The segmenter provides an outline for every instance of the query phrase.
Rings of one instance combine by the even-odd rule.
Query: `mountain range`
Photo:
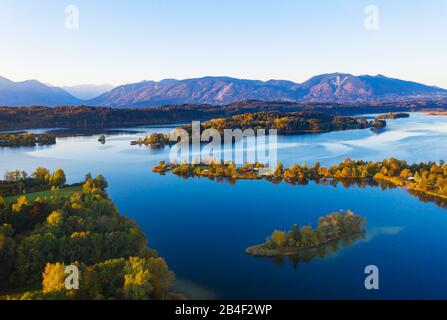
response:
[[[39,105],[53,106],[58,105],[81,105],[119,107],[138,107],[155,106],[171,104],[227,104],[238,101],[254,99],[268,101],[279,100],[301,102],[367,103],[372,102],[396,102],[420,99],[431,99],[441,97],[447,97],[447,90],[414,82],[391,78],[380,75],[373,76],[367,75],[356,76],[343,73],[334,73],[315,76],[303,83],[299,83],[283,80],[271,80],[267,81],[238,79],[227,77],[208,77],[182,80],[168,79],[160,81],[145,81],[138,83],[119,86],[90,100],[81,100],[93,95],[110,88],[85,86],[76,88],[84,92],[91,88],[90,93],[82,96],[72,88],[59,88],[45,85],[35,80],[16,82],[0,77],[0,105],[10,106]]]
[[[47,85],[35,80],[30,80],[18,82],[15,82],[0,76],[0,105],[5,106],[22,106],[37,105],[46,106],[69,105],[77,105],[81,103],[81,100],[76,98],[63,89]]]

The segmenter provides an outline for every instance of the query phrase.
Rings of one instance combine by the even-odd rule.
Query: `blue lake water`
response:
[[[429,202],[423,202],[399,188],[386,190],[376,187],[337,187],[312,184],[305,186],[293,186],[283,183],[275,185],[265,181],[238,181],[235,185],[202,179],[185,180],[172,175],[160,176],[151,172],[151,168],[161,160],[168,160],[168,149],[156,150],[130,145],[130,141],[153,132],[169,132],[167,127],[157,128],[138,128],[142,133],[107,135],[107,143],[101,146],[97,136],[59,138],[56,145],[40,148],[0,149],[0,172],[18,168],[31,172],[39,165],[52,169],[63,167],[70,182],[80,181],[87,172],[103,174],[109,182],[109,193],[122,214],[136,220],[148,236],[150,246],[157,249],[177,275],[176,288],[193,298],[254,299],[328,299],[447,298],[447,210]],[[368,130],[357,130],[311,135],[279,137],[278,159],[285,164],[320,161],[324,166],[337,163],[347,158],[378,161],[391,156],[413,162],[447,159],[447,117],[426,115],[417,113],[406,119],[388,120],[388,128],[378,135]],[[367,218],[367,233],[365,237],[338,251],[308,262],[293,263],[287,259],[270,259],[250,257],[245,254],[245,247],[261,242],[275,229],[290,229],[296,223],[300,225],[315,224],[318,218],[339,209],[348,209]],[[364,268],[368,265],[377,265],[380,271],[380,290],[367,292],[364,287]]]

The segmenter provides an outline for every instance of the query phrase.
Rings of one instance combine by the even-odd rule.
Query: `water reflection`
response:
[[[310,262],[315,259],[323,259],[333,257],[337,254],[342,250],[350,247],[355,244],[358,240],[362,239],[366,239],[366,232],[352,235],[339,240],[328,243],[324,245],[319,246],[315,248],[308,248],[297,251],[297,254],[293,255],[284,256],[266,257],[255,256],[254,258],[259,259],[265,259],[274,262],[276,266],[280,267],[284,267],[288,260],[293,268],[293,269],[297,269],[300,264],[305,264]]]

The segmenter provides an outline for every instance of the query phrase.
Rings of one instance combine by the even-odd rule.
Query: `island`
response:
[[[337,242],[343,239],[359,234],[365,233],[366,219],[359,216],[348,210],[331,213],[326,216],[319,219],[317,228],[313,229],[309,226],[298,227],[298,225],[294,225],[292,230],[287,232],[275,230],[265,243],[249,247],[245,250],[248,255],[269,257],[298,255],[303,251],[307,251],[311,249],[317,249],[332,242]]]
[[[102,135],[98,138],[98,142],[102,143],[100,144],[105,144],[106,142],[106,137],[105,135]]]
[[[141,145],[150,146],[156,148],[161,148],[166,146],[167,145],[171,145],[176,143],[176,141],[170,141],[169,136],[169,134],[153,133],[143,138],[142,138],[137,139],[139,140],[131,141],[131,145],[136,145],[143,146]]]
[[[428,110],[426,111],[422,111],[420,112],[424,112],[428,115],[433,116],[445,116],[447,115],[447,111],[443,110],[439,110],[433,111]]]
[[[302,134],[321,133],[335,131],[370,128],[376,130],[383,129],[386,125],[385,120],[376,119],[369,121],[364,117],[337,116],[320,112],[286,112],[271,111],[265,112],[247,113],[226,118],[217,118],[201,123],[200,130],[200,134],[209,129],[216,129],[223,137],[226,129],[239,129],[243,131],[249,129],[265,129],[267,134],[269,129],[276,129],[278,135],[295,135]],[[144,145],[158,148],[177,143],[177,141],[170,140],[169,134],[153,133],[150,135],[131,142],[131,145]],[[177,128],[187,131],[191,139],[192,131],[192,125],[184,125]]]
[[[234,183],[238,180],[266,180],[276,183],[285,182],[294,185],[303,185],[311,181],[322,183],[340,182],[348,185],[352,183],[381,183],[385,186],[403,187],[415,193],[422,193],[437,198],[447,200],[447,166],[444,161],[436,162],[428,162],[416,164],[409,164],[405,161],[393,158],[383,160],[378,162],[358,160],[357,161],[347,158],[343,162],[329,167],[322,167],[318,161],[310,167],[306,163],[293,165],[286,169],[280,161],[275,168],[271,168],[259,163],[246,163],[242,166],[237,167],[234,163],[230,162],[223,163],[214,161],[210,163],[192,164],[184,163],[166,163],[162,161],[153,168],[153,172],[161,174],[171,173],[185,178],[200,177],[211,179],[221,179]]]
[[[391,113],[379,115],[375,118],[380,120],[387,119],[392,119],[405,118],[409,118],[410,116],[410,114],[406,113],[393,112]]]
[[[222,135],[225,129],[239,129],[243,130],[250,129],[256,130],[257,129],[276,129],[278,135],[291,135],[311,133],[320,133],[334,131],[383,127],[384,121],[369,121],[365,118],[361,117],[341,116],[334,115],[321,112],[285,112],[272,111],[268,112],[247,113],[226,118],[219,118],[208,121],[201,124],[201,131],[212,128],[218,130]],[[189,132],[192,130],[191,125],[181,127]]]
[[[31,176],[19,170],[8,172],[4,181],[0,181],[0,262],[0,299],[43,300],[55,300],[68,299],[77,300],[94,299],[98,300],[123,299],[133,300],[148,299],[175,299],[181,296],[170,291],[175,275],[168,267],[164,259],[153,249],[148,248],[146,236],[136,223],[122,216],[106,192],[108,184],[104,177],[100,175],[93,177],[88,173],[82,182],[70,186],[66,184],[64,170],[58,169],[51,174],[46,168],[38,168]],[[65,270],[67,266],[75,266],[81,274],[78,290],[65,287]]]
[[[34,146],[52,145],[56,144],[56,138],[54,135],[44,134],[23,133],[19,134],[0,134],[0,147],[13,147]]]

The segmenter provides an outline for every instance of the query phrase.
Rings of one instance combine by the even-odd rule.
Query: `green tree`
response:
[[[174,279],[174,273],[170,271],[167,264],[163,258],[157,257],[152,257],[147,260],[147,265],[153,276],[150,278],[150,282],[154,290],[154,295],[155,293],[156,298],[162,298],[162,293],[171,287],[173,283]]]
[[[16,242],[11,238],[5,235],[0,233],[0,289],[6,289],[11,283],[12,278],[11,275],[15,269],[16,261]]]
[[[92,177],[91,173],[87,173],[85,176],[84,181],[85,182],[91,179],[92,179]]]
[[[299,242],[301,239],[301,233],[300,229],[296,223],[293,227],[292,234],[292,239],[296,241],[297,242]]]
[[[4,224],[0,226],[0,235],[3,235],[7,237],[12,237],[14,235],[15,231],[10,224]]]
[[[108,186],[108,184],[105,178],[101,175],[97,175],[97,177],[95,179],[96,185],[100,190],[104,191]]]

